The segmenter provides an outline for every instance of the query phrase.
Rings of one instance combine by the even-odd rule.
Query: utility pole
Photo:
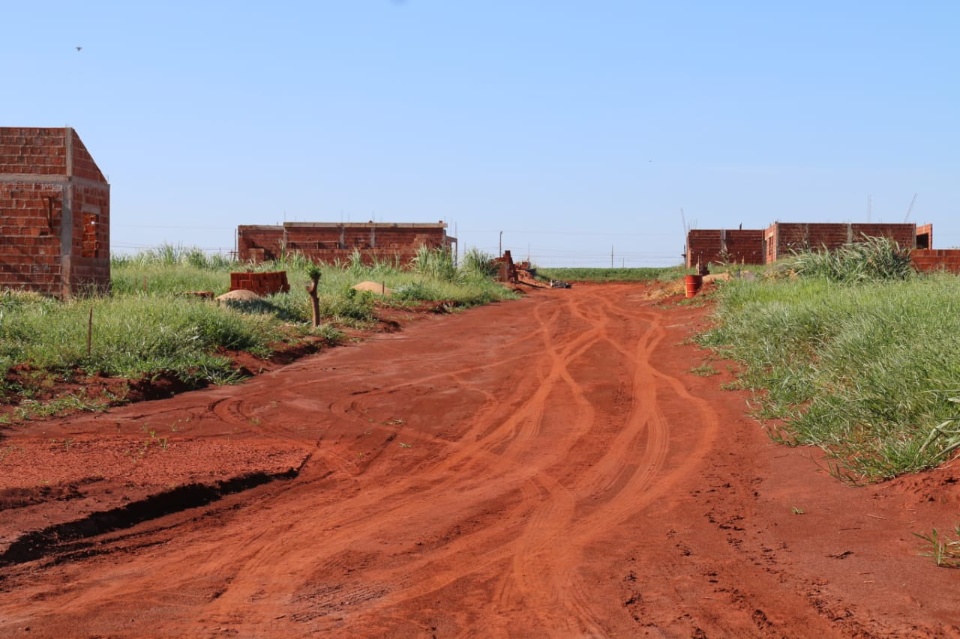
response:
[[[915,203],[917,197],[917,193],[915,193],[912,198],[905,217],[904,219],[904,223],[907,223]]]
[[[614,268],[614,247],[612,244],[611,249],[611,268]]]
[[[502,229],[499,233],[499,255],[497,256],[501,256],[503,255],[502,242],[502,238],[503,232]]]

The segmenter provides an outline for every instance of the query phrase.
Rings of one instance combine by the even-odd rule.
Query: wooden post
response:
[[[313,327],[315,328],[320,325],[320,311],[319,300],[317,292],[319,280],[321,276],[320,270],[315,264],[308,270],[308,274],[311,280],[311,284],[307,286],[307,291],[311,299]]]
[[[93,318],[93,309],[92,305],[89,311],[88,322],[88,328],[86,345],[87,347],[87,356],[90,357],[92,350],[92,340]]]

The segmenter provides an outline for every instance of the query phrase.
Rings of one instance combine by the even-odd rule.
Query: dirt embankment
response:
[[[654,298],[646,285],[619,284],[536,291],[521,300],[444,316],[431,314],[396,331],[297,361],[244,383],[8,430],[0,445],[0,636],[47,637],[497,637],[960,637],[960,610],[954,598],[960,572],[936,568],[912,533],[952,527],[960,515],[954,468],[861,489],[831,478],[818,451],[776,446],[746,414],[745,394],[721,389],[730,376],[726,362],[708,362],[718,375],[694,376],[706,355],[688,342],[705,321],[704,308]]]

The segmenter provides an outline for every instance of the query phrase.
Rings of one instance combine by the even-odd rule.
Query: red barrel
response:
[[[686,294],[686,298],[692,298],[699,292],[702,287],[703,281],[703,276],[699,275],[685,275]]]

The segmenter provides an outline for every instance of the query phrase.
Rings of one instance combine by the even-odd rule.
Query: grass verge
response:
[[[854,481],[875,481],[938,465],[960,448],[960,411],[957,400],[960,391],[960,281],[952,275],[911,276],[894,267],[892,277],[832,277],[823,275],[731,281],[719,288],[715,327],[699,337],[699,342],[743,363],[743,386],[753,390],[757,417],[778,423],[774,434],[788,443],[821,446],[836,460],[835,472]]]
[[[76,395],[54,397],[49,390],[56,385],[76,385],[86,376],[174,382],[181,389],[234,382],[241,376],[228,353],[242,351],[264,359],[281,349],[310,341],[335,342],[342,338],[341,328],[373,325],[378,306],[406,307],[434,301],[448,302],[451,309],[513,298],[517,295],[486,277],[482,255],[476,254],[468,267],[457,268],[446,252],[422,250],[410,268],[400,268],[396,262],[364,263],[358,251],[346,264],[320,266],[319,298],[322,323],[315,329],[312,324],[312,307],[306,289],[312,263],[297,254],[254,267],[217,257],[207,257],[201,250],[167,246],[135,255],[112,258],[112,295],[64,302],[27,293],[0,292],[0,403],[20,405],[17,411],[6,411],[5,419],[36,418],[67,411],[72,407],[100,406]],[[202,291],[218,295],[229,291],[230,272],[253,268],[265,271],[286,270],[292,291],[245,302],[217,303],[192,294]],[[387,298],[352,288],[361,281],[373,281],[395,290],[397,295]]]

